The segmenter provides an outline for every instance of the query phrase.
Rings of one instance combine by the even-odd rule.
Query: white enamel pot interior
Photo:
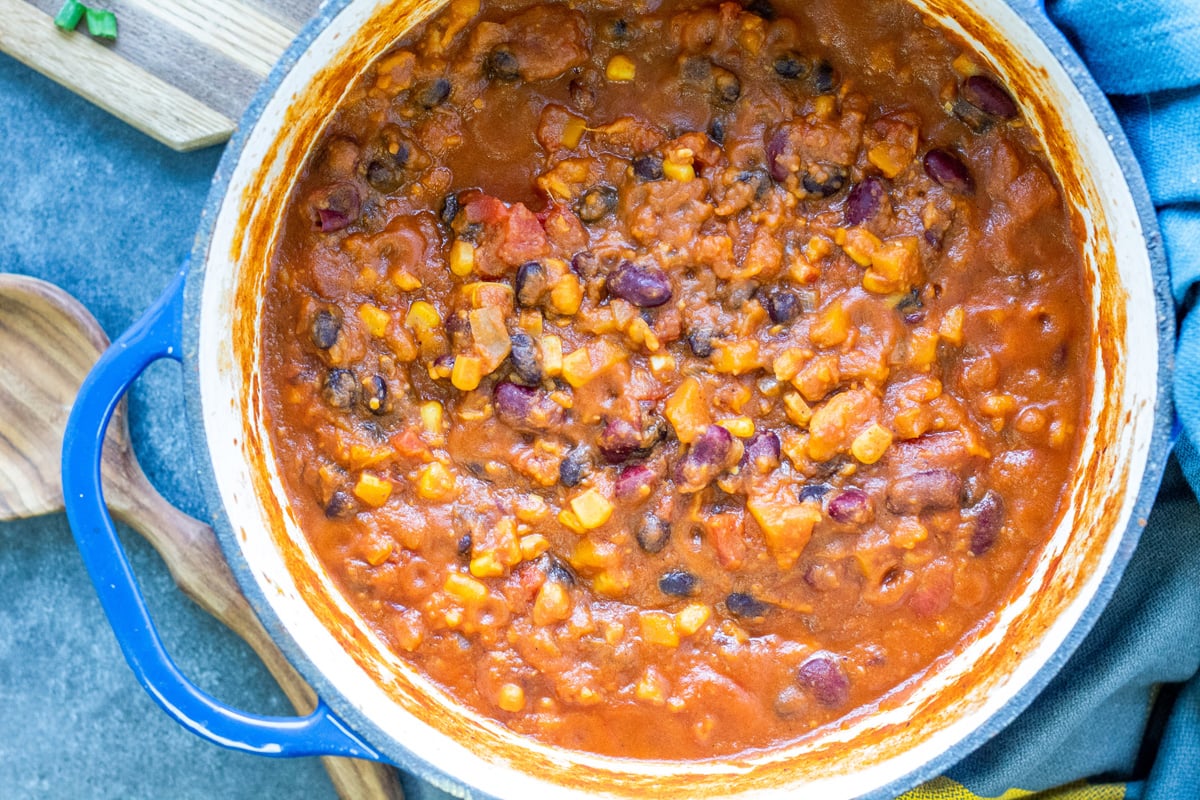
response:
[[[834,798],[889,795],[948,766],[1006,724],[1052,676],[1085,634],[1111,593],[1136,540],[1166,456],[1166,386],[1172,335],[1146,243],[1154,238],[1138,174],[1114,154],[1111,112],[1101,107],[1097,120],[1095,85],[1064,67],[1041,39],[1050,27],[1035,9],[1017,12],[1000,0],[917,0],[917,4],[971,43],[1020,98],[1066,190],[1078,229],[1085,235],[1089,285],[1099,338],[1087,439],[1062,523],[1029,574],[1025,587],[970,644],[942,660],[902,698],[775,751],[705,762],[636,762],[563,751],[532,742],[457,706],[389,651],[339,594],[300,531],[275,470],[270,437],[265,427],[258,372],[261,301],[272,245],[293,180],[338,99],[357,73],[410,25],[439,4],[351,0],[325,8],[270,78],[222,162],[189,278],[186,358],[191,419],[198,451],[208,454],[201,479],[208,484],[212,516],[240,582],[281,644],[330,705],[385,755],[454,793],[521,799],[605,795],[615,797],[797,797]]]

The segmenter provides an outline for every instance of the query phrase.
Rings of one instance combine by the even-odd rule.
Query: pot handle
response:
[[[62,479],[67,516],[78,548],[124,656],[140,683],[163,710],[189,731],[226,748],[275,757],[334,755],[381,761],[387,760],[355,734],[320,699],[314,711],[306,717],[270,717],[242,712],[216,700],[185,678],[166,651],[148,611],[105,503],[101,482],[101,455],[107,427],[115,407],[134,381],[152,363],[165,357],[181,362],[183,297],[187,265],[186,261],[169,287],[153,306],[104,353],[82,384],[66,425],[62,458]]]

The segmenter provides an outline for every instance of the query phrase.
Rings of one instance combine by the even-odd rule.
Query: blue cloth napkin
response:
[[[1051,17],[1076,46],[1116,109],[1143,169],[1159,215],[1180,323],[1174,395],[1182,433],[1146,531],[1111,604],[1075,655],[1037,701],[1006,730],[950,771],[948,778],[933,782],[909,797],[996,797],[1010,790],[1043,791],[1056,798],[1125,798],[1143,800],[1190,800],[1200,797],[1200,550],[1200,509],[1193,493],[1200,491],[1200,258],[1200,0],[1058,0],[1047,7]]]

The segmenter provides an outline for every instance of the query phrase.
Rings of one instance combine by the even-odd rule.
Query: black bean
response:
[[[859,225],[872,219],[880,211],[886,192],[882,179],[874,176],[869,176],[854,186],[849,193],[844,210],[844,220],[849,225]]]
[[[745,6],[745,10],[769,22],[775,20],[777,16],[776,10],[768,0],[750,0]]]
[[[546,392],[505,381],[496,385],[493,396],[497,419],[515,430],[527,432],[540,432],[563,423],[565,412]]]
[[[417,88],[415,94],[418,103],[427,110],[432,109],[440,105],[449,97],[451,90],[451,83],[443,77],[427,82]]]
[[[623,261],[607,278],[607,287],[610,294],[641,308],[656,307],[667,303],[672,297],[671,283],[665,272],[655,266],[638,266],[628,261]]]
[[[578,485],[591,469],[591,455],[589,449],[581,445],[570,451],[559,465],[559,483],[568,488],[572,488]]]
[[[974,181],[967,167],[958,156],[946,150],[938,148],[930,150],[923,159],[924,170],[930,178],[949,191],[960,194],[971,194],[974,190]]]
[[[857,525],[863,525],[873,520],[874,513],[870,498],[862,490],[855,488],[849,488],[840,492],[829,501],[828,508],[828,513],[831,518],[838,522]]]
[[[764,616],[770,608],[767,604],[755,598],[750,594],[741,592],[734,592],[727,596],[725,602],[727,610],[734,616],[745,618],[759,618]]]
[[[731,105],[739,99],[741,94],[741,83],[736,74],[723,68],[717,67],[713,69],[713,95],[716,102],[725,105]]]
[[[363,401],[371,413],[378,415],[386,414],[389,410],[388,402],[388,391],[386,381],[379,375],[375,375],[363,380]]]
[[[681,66],[681,75],[684,80],[696,84],[703,84],[710,80],[713,66],[711,61],[707,58],[700,56],[692,56],[685,59]]]
[[[707,358],[713,353],[713,342],[714,334],[712,329],[705,326],[692,329],[687,336],[687,340],[692,353],[699,358]]]
[[[693,594],[698,583],[696,576],[682,569],[675,569],[665,573],[659,578],[658,585],[661,592],[668,595],[678,597],[687,597]]]
[[[439,218],[446,226],[450,226],[459,212],[460,208],[460,203],[456,193],[451,193],[444,196],[439,212]]]
[[[484,61],[483,70],[485,76],[490,80],[510,82],[517,80],[521,77],[519,63],[514,54],[504,46],[498,46],[490,52]]]
[[[522,382],[529,385],[536,385],[540,384],[544,376],[538,350],[531,336],[521,331],[510,334],[511,344],[510,359],[515,372]]]
[[[753,465],[760,473],[767,473],[780,465],[781,445],[778,435],[771,431],[757,431],[747,443],[743,459],[746,464]]]
[[[795,51],[788,51],[777,56],[773,62],[774,72],[784,78],[793,79],[803,78],[809,71],[808,61],[799,53]]]
[[[631,37],[631,29],[629,24],[624,18],[618,18],[610,23],[608,27],[609,38],[618,43],[626,43]]]
[[[642,432],[626,419],[614,418],[605,425],[597,440],[597,446],[601,454],[608,463],[617,464],[624,462],[635,454],[642,444]]]
[[[733,437],[726,428],[716,425],[710,425],[692,444],[684,458],[678,464],[676,470],[676,483],[679,490],[686,493],[699,491],[713,481],[727,466],[733,447]]]
[[[336,344],[342,325],[342,321],[340,311],[325,309],[321,309],[313,318],[310,325],[310,338],[315,347],[322,350],[326,350]]]
[[[545,269],[541,263],[536,261],[530,261],[521,265],[516,274],[514,288],[516,300],[521,306],[532,307],[540,303],[549,287]]]
[[[707,130],[707,134],[710,139],[719,145],[723,145],[725,140],[726,131],[724,121],[718,118],[711,120]]]
[[[840,77],[835,68],[827,61],[822,59],[815,64],[813,70],[813,85],[818,94],[827,94],[835,90],[840,82]]]
[[[576,108],[581,111],[586,112],[590,111],[595,106],[596,100],[596,94],[594,88],[583,80],[576,78],[571,81],[568,87],[571,101]]]
[[[572,270],[578,275],[586,280],[590,280],[598,276],[600,272],[600,260],[592,251],[583,251],[574,255],[571,262]]]
[[[581,220],[587,223],[593,223],[602,219],[615,209],[618,197],[616,189],[610,186],[603,185],[594,188],[585,193],[576,204],[576,211]]]
[[[804,174],[801,181],[802,186],[806,192],[824,198],[832,196],[841,190],[846,185],[848,178],[848,171],[844,166],[833,164],[819,164]]]
[[[542,558],[542,568],[547,580],[570,587],[576,585],[576,576],[572,569],[560,559],[547,552]]]
[[[655,472],[643,464],[634,464],[623,469],[614,483],[613,493],[618,500],[632,501],[646,500],[658,478]]]
[[[844,670],[831,654],[819,653],[811,657],[801,665],[797,672],[797,683],[808,692],[819,704],[832,708],[843,706],[849,699],[850,681]]]
[[[833,488],[828,484],[820,483],[814,484],[807,484],[801,487],[798,493],[798,499],[802,502],[811,501],[820,502]]]
[[[975,75],[966,79],[960,88],[961,95],[967,102],[986,113],[1000,119],[1009,120],[1016,118],[1019,114],[1019,108],[1009,92],[996,81],[984,75]]]
[[[663,159],[659,156],[655,154],[647,154],[634,159],[632,163],[633,169],[636,176],[645,181],[655,181],[660,180],[664,177],[663,166]]]
[[[352,372],[346,369],[336,368],[329,371],[325,379],[322,391],[323,398],[331,407],[339,409],[349,408],[355,401],[358,389],[356,380]]]
[[[450,340],[452,348],[457,351],[470,351],[473,347],[473,337],[471,331],[468,310],[459,310],[447,315],[443,326]]]
[[[324,512],[327,517],[332,519],[346,517],[354,511],[356,504],[352,495],[348,492],[342,490],[338,490],[333,493],[325,507]]]
[[[978,556],[990,550],[998,538],[1004,522],[1005,513],[1003,498],[996,492],[990,489],[971,510],[972,527],[969,550],[971,555]]]
[[[784,289],[780,289],[766,295],[763,301],[770,318],[775,324],[786,324],[794,321],[801,314],[801,308],[799,300],[795,293]]]
[[[962,480],[957,474],[945,469],[933,469],[917,472],[898,479],[889,484],[886,502],[888,509],[896,514],[906,514],[913,515],[932,510],[944,510],[959,507],[962,488]]]
[[[654,514],[648,512],[643,519],[636,533],[636,537],[639,547],[644,551],[651,554],[656,554],[662,551],[668,543],[671,533],[671,528],[668,522]]]
[[[923,301],[922,301],[919,288],[912,288],[909,293],[904,296],[896,306],[897,310],[904,316],[906,321],[908,321],[908,316],[923,309]]]
[[[803,692],[795,686],[787,686],[778,692],[773,704],[773,709],[778,717],[785,718],[792,717],[804,711],[809,702]]]
[[[473,545],[473,538],[471,533],[462,534],[456,543],[456,551],[458,555],[463,556],[469,555],[471,553]]]

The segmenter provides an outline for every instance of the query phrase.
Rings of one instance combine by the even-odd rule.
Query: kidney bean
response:
[[[490,52],[483,62],[483,73],[489,80],[507,82],[513,82],[520,78],[520,69],[518,60],[512,52],[503,46],[498,46]]]
[[[747,593],[739,592],[733,592],[726,597],[725,604],[729,613],[735,616],[745,618],[757,618],[765,616],[769,609],[768,605]]]
[[[798,499],[802,502],[811,501],[820,502],[833,488],[828,484],[820,483],[814,484],[807,484],[800,488],[798,495]]]
[[[874,511],[870,499],[866,493],[856,488],[849,488],[840,492],[830,500],[827,509],[829,516],[837,522],[856,525],[864,525],[870,522],[874,516]]]
[[[611,186],[603,185],[594,188],[585,193],[576,204],[576,212],[582,221],[589,223],[597,222],[609,214],[617,206],[617,190]]]
[[[317,228],[326,233],[335,232],[346,227],[359,217],[361,210],[361,199],[358,189],[349,184],[339,184],[322,191],[314,204]]]
[[[824,652],[815,654],[802,664],[797,672],[797,683],[811,695],[820,704],[830,708],[841,707],[849,701],[850,681],[842,667],[832,655]]]
[[[786,324],[795,320],[801,313],[800,301],[796,294],[787,290],[781,289],[770,293],[762,300],[772,322],[779,324]]]
[[[849,225],[859,225],[870,220],[880,211],[886,192],[882,180],[874,176],[869,176],[852,188],[847,198],[844,214],[845,222]]]
[[[553,401],[546,392],[510,382],[503,382],[496,385],[493,397],[497,416],[501,421],[515,430],[527,432],[538,432],[561,424],[566,416],[563,408]]]
[[[659,578],[658,585],[661,592],[674,597],[687,597],[693,594],[698,583],[697,577],[691,573],[681,569],[675,569],[665,573]]]
[[[923,160],[924,169],[927,175],[937,183],[951,192],[961,194],[971,194],[974,190],[974,181],[967,167],[958,156],[944,149],[936,148],[926,153]]]
[[[647,553],[656,554],[662,551],[670,540],[671,530],[669,523],[656,515],[648,512],[643,519],[636,533],[636,539],[640,548]]]
[[[341,329],[342,323],[340,311],[335,310],[321,309],[313,318],[310,324],[310,338],[314,346],[321,350],[327,350],[336,344]]]
[[[774,180],[781,183],[785,182],[791,173],[787,167],[778,160],[783,153],[788,141],[786,130],[778,130],[768,141],[765,149],[768,171]]]
[[[545,269],[542,264],[536,261],[531,261],[523,264],[518,268],[514,282],[514,290],[517,301],[521,306],[532,307],[540,303],[549,288]]]
[[[322,395],[327,404],[336,409],[343,409],[348,408],[355,402],[358,392],[357,382],[351,370],[336,368],[327,373],[322,390]]]
[[[788,79],[796,79],[805,77],[809,71],[808,61],[799,53],[793,50],[777,55],[773,63],[774,72],[781,77]]]
[[[679,490],[686,493],[696,492],[708,485],[725,469],[733,448],[733,438],[729,431],[719,425],[710,425],[691,446],[687,453],[677,466],[676,479]]]
[[[845,186],[848,179],[848,172],[845,167],[833,164],[821,164],[816,171],[805,172],[800,182],[806,192],[824,198],[830,197],[840,191]]]
[[[672,290],[669,278],[661,269],[651,266],[638,266],[628,261],[623,261],[607,278],[607,286],[609,293],[640,308],[657,307],[667,303],[672,297]]]
[[[559,481],[561,485],[570,488],[577,486],[591,469],[591,454],[587,447],[579,446],[569,452],[560,464],[559,471]]]
[[[959,506],[962,487],[962,478],[947,469],[932,469],[911,474],[893,481],[888,488],[886,503],[889,510],[896,514],[906,514],[913,515],[932,510],[945,510]]]
[[[716,102],[725,105],[731,105],[739,99],[741,94],[741,84],[737,75],[726,69],[716,66],[713,70],[713,95]]]
[[[1016,118],[1019,114],[1019,108],[1009,92],[996,81],[984,75],[975,75],[966,79],[960,87],[960,94],[967,102],[984,112],[1000,119],[1009,120]]]
[[[624,468],[620,473],[614,483],[614,495],[618,500],[627,501],[639,501],[647,498],[658,480],[657,474],[650,468],[642,464],[636,464]]]
[[[778,435],[771,431],[758,431],[751,438],[746,447],[743,462],[753,466],[761,473],[767,473],[779,466],[781,453],[781,444]]]
[[[642,180],[647,181],[657,181],[663,179],[664,175],[663,166],[663,158],[654,154],[648,154],[634,159],[632,164],[635,175]]]
[[[324,512],[327,518],[343,518],[348,516],[353,513],[356,507],[356,503],[352,495],[348,492],[342,490],[338,490],[333,493],[325,507]]]
[[[544,375],[537,348],[532,338],[524,332],[515,332],[510,335],[511,343],[510,359],[514,370],[518,378],[527,385],[535,386],[541,383]]]
[[[629,421],[619,418],[615,418],[607,422],[597,440],[597,446],[602,456],[611,464],[619,464],[631,458],[642,445],[642,432]]]
[[[973,523],[969,549],[971,555],[978,556],[987,552],[995,543],[998,538],[1004,522],[1005,512],[1003,498],[993,490],[989,490],[971,510],[971,514]]]
[[[379,375],[374,375],[363,381],[363,401],[369,411],[375,415],[382,415],[387,413],[390,409],[388,402],[388,391],[386,381]]]

